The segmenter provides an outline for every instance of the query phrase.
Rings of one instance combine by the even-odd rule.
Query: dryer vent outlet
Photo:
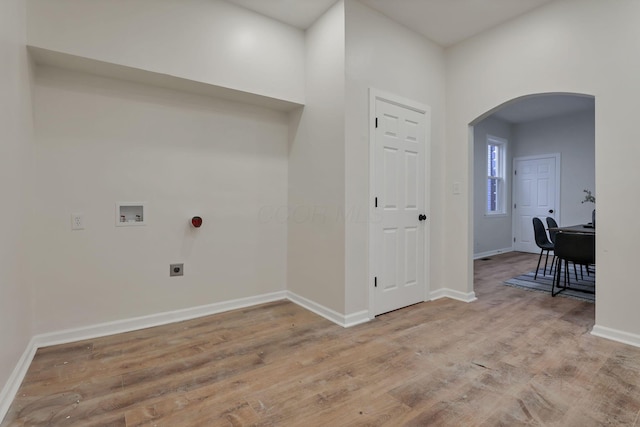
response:
[[[180,264],[170,264],[170,276],[183,276],[184,272],[184,268],[183,263],[178,263]]]

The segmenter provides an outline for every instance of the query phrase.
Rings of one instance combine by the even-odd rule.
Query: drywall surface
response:
[[[345,261],[344,236],[345,221],[344,216],[344,3],[339,1],[306,31],[306,104],[303,110],[297,112],[292,119],[289,161],[288,274],[287,284],[288,290],[340,314],[344,314],[344,265]]]
[[[429,212],[427,240],[430,249],[426,252],[429,257],[427,277],[433,290],[443,286],[442,258],[440,249],[443,244],[443,213],[441,209],[445,190],[444,175],[444,89],[445,83],[443,50],[420,35],[407,29],[357,1],[346,2],[346,154],[346,274],[345,278],[346,286],[347,314],[368,308],[368,265],[369,235],[368,220],[371,208],[369,201],[369,89],[374,88],[430,106],[432,119],[430,126],[431,158],[425,168],[429,179],[428,198],[431,202]]]
[[[514,157],[522,157],[554,153],[561,153],[560,214],[558,221],[560,225],[568,225],[585,223],[591,221],[591,213],[595,206],[591,203],[582,203],[585,195],[583,189],[590,189],[595,196],[595,142],[594,111],[590,110],[516,125],[514,127]]]
[[[30,74],[26,50],[24,46],[26,35],[26,19],[24,2],[18,0],[0,1],[0,55],[2,62],[0,69],[0,177],[0,196],[2,200],[0,217],[0,391],[4,386],[25,350],[32,334],[32,315],[27,267],[27,222],[31,210],[32,164],[33,147],[31,142],[32,130],[30,92]],[[14,396],[5,396],[10,400]],[[0,406],[2,397],[0,393]]]
[[[280,112],[165,89],[48,67],[37,67],[34,103],[36,136],[36,211],[34,225],[37,241],[30,254],[34,261],[34,306],[37,312],[35,334],[148,315],[284,290],[286,285],[286,223],[267,221],[265,206],[285,206],[287,197],[287,155],[288,115]],[[146,202],[145,226],[116,227],[115,202]],[[85,230],[71,230],[71,213],[83,213]],[[169,277],[170,263],[184,263],[184,277]],[[203,226],[197,230],[189,224],[192,216],[202,216]]]
[[[640,3],[633,0],[606,2],[595,0],[566,0],[553,2],[508,23],[455,46],[447,51],[447,179],[471,182],[471,162],[468,125],[482,115],[507,101],[530,94],[560,92],[595,95],[595,158],[598,222],[597,238],[598,282],[607,284],[597,290],[596,311],[596,324],[635,337],[640,336],[640,313],[637,309],[640,292],[634,281],[637,248],[636,213],[640,207],[634,196],[640,176],[637,160],[640,156],[640,144],[636,144],[637,136],[636,114],[640,106],[640,85],[636,84],[640,71],[640,56],[636,55],[640,29],[636,18],[640,15]],[[472,287],[472,198],[447,196],[446,201],[446,226],[447,240],[444,247],[447,283],[464,292]]]
[[[512,248],[512,212],[511,208],[512,188],[512,163],[515,142],[512,136],[512,126],[504,121],[491,117],[483,120],[474,126],[474,177],[473,184],[474,202],[473,206],[474,214],[474,237],[473,246],[474,254],[489,253]],[[487,215],[487,136],[498,137],[507,140],[507,154],[505,175],[507,184],[505,193],[506,199],[505,204],[507,212],[503,215]]]
[[[97,1],[72,0],[28,0],[28,44],[37,47],[196,81],[304,104],[304,33],[300,30],[221,0],[119,0]]]

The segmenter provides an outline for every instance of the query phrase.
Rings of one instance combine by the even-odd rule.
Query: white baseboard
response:
[[[287,299],[343,327],[348,327],[369,321],[368,311],[364,310],[356,313],[344,315],[291,292],[280,291],[277,292],[205,305],[184,309],[92,325],[84,327],[64,330],[35,335],[30,341],[8,380],[0,393],[0,421],[4,418],[25,376],[38,348],[68,343],[147,328],[196,318],[270,302]]]
[[[289,291],[277,292],[168,312],[118,321],[104,323],[81,328],[72,329],[36,335],[31,339],[13,371],[0,393],[0,421],[4,418],[26,374],[36,352],[39,347],[67,343],[146,328],[200,317],[279,300],[287,299],[343,327],[350,327],[370,320],[367,310],[347,315],[343,315],[335,311]],[[592,335],[634,346],[640,347],[640,335],[630,333],[598,325],[595,325],[591,331]],[[441,288],[430,293],[430,301],[446,297],[465,302],[471,302],[477,299],[474,292],[465,293],[447,288]]]
[[[331,321],[343,327],[348,327],[369,321],[368,310],[366,310],[348,315],[341,314],[333,310],[287,290],[287,299],[302,307]]]
[[[341,325],[346,328],[358,325],[359,324],[365,323],[371,320],[369,316],[369,310],[362,310],[362,311],[350,314],[344,316],[344,323]]]
[[[4,386],[0,392],[0,423],[1,423],[9,409],[10,406],[27,372],[37,350],[37,346],[34,338],[32,338],[26,348]]]
[[[456,290],[445,288],[441,288],[430,293],[430,300],[434,300],[442,298],[449,298],[469,303],[477,300],[474,292],[464,293]]]
[[[606,327],[595,324],[591,332],[592,335],[626,344],[631,345],[636,347],[640,347],[640,335],[635,334]]]
[[[187,320],[260,304],[286,299],[286,291],[277,292],[205,305],[122,320],[98,324],[79,328],[71,329],[36,335],[35,339],[38,347],[62,344],[142,329]]]
[[[24,378],[38,348],[48,346],[68,343],[147,328],[196,318],[274,301],[286,299],[286,290],[272,293],[189,308],[128,319],[102,323],[79,328],[65,330],[35,335],[30,341],[14,370],[0,393],[0,421],[4,418]]]
[[[488,257],[504,253],[512,252],[514,251],[513,247],[510,247],[506,248],[500,249],[474,254],[472,259],[476,260],[481,258]]]

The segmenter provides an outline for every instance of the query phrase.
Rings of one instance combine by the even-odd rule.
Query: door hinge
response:
[[[517,206],[518,205],[514,203],[514,210]]]
[[[376,116],[375,121],[375,128],[378,128],[378,119]]]
[[[377,277],[374,277],[374,287],[377,287]]]
[[[516,238],[514,236],[513,240],[514,244],[516,242]]]
[[[514,175],[517,175],[517,170],[514,170]]]
[[[375,206],[373,206],[377,208],[378,206],[378,199],[379,198],[375,197]]]

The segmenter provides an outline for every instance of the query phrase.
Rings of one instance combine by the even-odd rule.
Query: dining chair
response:
[[[549,237],[550,241],[555,244],[555,236],[558,231],[556,230],[552,230],[553,228],[557,229],[558,228],[558,224],[553,217],[546,217],[546,221],[548,229]]]
[[[557,223],[554,218],[550,217],[546,217],[546,222],[547,224],[550,241],[555,244],[555,236],[558,232],[558,230],[553,230],[559,227]],[[574,273],[576,280],[578,280],[577,269],[574,263]],[[552,259],[552,269],[555,262],[556,257],[554,252],[554,256]],[[583,268],[580,264],[581,278],[584,278],[583,273]],[[591,274],[587,265],[587,275]]]
[[[552,296],[555,296],[564,290],[569,289],[590,293],[595,293],[595,289],[572,288],[569,282],[568,263],[571,262],[578,265],[588,266],[595,263],[595,235],[590,233],[559,232],[555,236],[555,247],[554,252],[557,259],[557,264],[552,287]],[[564,284],[560,287],[560,277],[563,271],[564,275]],[[564,261],[564,271],[561,267]]]
[[[558,231],[554,229],[556,229],[559,227],[557,222],[556,221],[553,217],[546,217],[547,228],[548,230],[549,239],[555,246],[555,235],[556,235]],[[554,253],[551,265],[551,270],[553,270],[553,267],[555,263],[556,258],[555,255],[555,251]]]
[[[535,217],[533,219],[534,236],[536,244],[541,250],[536,269],[534,276],[534,280],[537,280],[537,276],[543,253],[546,252],[545,264],[543,274],[546,275],[546,271],[548,259],[549,252],[554,250],[554,243],[551,242],[548,237],[544,226],[542,222],[539,218]]]

